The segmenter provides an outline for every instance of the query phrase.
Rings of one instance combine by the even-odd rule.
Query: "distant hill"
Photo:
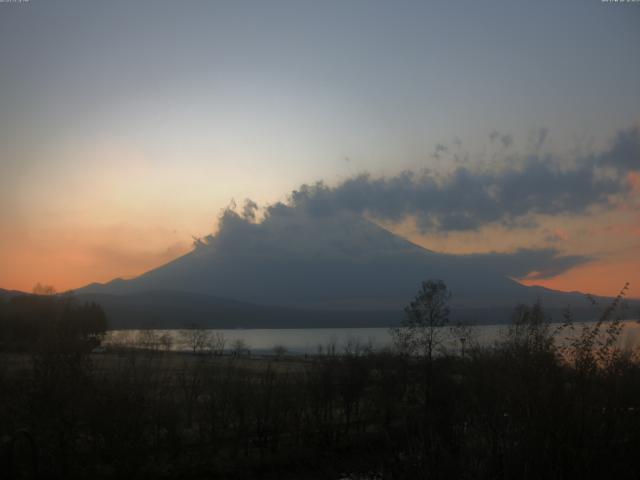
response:
[[[15,290],[9,290],[1,289],[0,287],[0,298],[6,299],[11,297],[28,294],[27,293]]]
[[[231,301],[199,294],[192,294],[181,292],[152,291],[132,294],[78,294],[80,301],[95,301],[103,307],[108,317],[110,329],[152,328],[168,329],[196,326],[206,328],[232,329],[237,328],[329,328],[387,327],[399,325],[404,316],[402,309],[358,310],[310,309],[259,305]],[[451,322],[463,322],[480,325],[507,323],[514,307],[472,308],[456,307],[451,312]],[[576,321],[594,320],[595,309],[585,306],[571,308]],[[546,307],[545,311],[556,321],[561,321],[563,308]]]
[[[347,311],[255,305],[206,295],[172,291],[150,291],[146,292],[117,295],[111,294],[78,294],[79,299],[85,301],[94,301],[103,306],[109,320],[110,329],[131,328],[175,328],[195,326],[213,328],[290,328],[313,327],[379,327],[397,324],[401,317],[400,312],[380,311]]]

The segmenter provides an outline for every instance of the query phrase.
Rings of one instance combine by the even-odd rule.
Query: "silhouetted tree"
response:
[[[32,292],[36,295],[54,295],[56,294],[56,290],[54,286],[50,285],[42,284],[39,282],[33,287]]]
[[[52,350],[89,350],[99,345],[103,338],[107,328],[107,319],[101,307],[96,302],[80,304],[73,296],[45,295],[19,295],[11,298],[3,308],[4,312],[0,320],[0,330],[5,348],[21,350],[32,350],[36,348]]]
[[[422,355],[431,361],[435,347],[441,342],[441,334],[440,329],[448,323],[450,310],[448,304],[451,294],[444,282],[440,280],[429,280],[422,282],[421,288],[416,296],[405,309],[406,317],[401,326],[391,331],[395,346],[401,352],[412,355]]]
[[[209,330],[193,325],[180,333],[183,341],[194,354],[201,353],[210,346],[211,340],[211,334]]]
[[[164,349],[165,351],[169,352],[171,349],[173,344],[173,340],[172,336],[168,333],[167,334],[166,332],[161,335],[159,339],[160,343]]]
[[[550,327],[551,320],[545,313],[542,307],[541,301],[539,299],[530,306],[523,304],[517,305],[511,316],[511,321],[507,333],[507,341],[514,347],[522,349],[529,352],[549,352],[553,347],[553,336]]]
[[[287,353],[287,348],[283,345],[275,345],[272,350],[274,356],[276,360],[278,360],[284,357]]]
[[[242,339],[237,339],[233,341],[231,345],[232,351],[234,355],[238,356],[251,353],[250,352],[249,345]]]
[[[214,355],[223,355],[227,341],[227,340],[223,333],[219,331],[217,331],[211,335],[209,341],[209,347],[211,351]]]

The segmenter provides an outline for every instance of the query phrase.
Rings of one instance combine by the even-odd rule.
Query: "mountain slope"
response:
[[[27,293],[15,290],[7,290],[0,288],[0,298],[7,299],[11,298],[16,296],[27,295]]]
[[[507,277],[509,270],[526,272],[534,267],[522,264],[530,261],[521,254],[505,255],[446,255],[424,249],[360,217],[349,216],[312,218],[289,214],[284,218],[272,216],[257,224],[236,216],[225,219],[218,234],[208,238],[189,253],[169,263],[130,280],[118,279],[103,285],[93,284],[77,291],[86,294],[129,294],[160,290],[221,297],[259,305],[311,309],[368,311],[379,310],[399,311],[416,292],[422,279],[435,278],[444,280],[453,293],[452,306],[459,308],[509,308],[519,302],[530,302],[539,297],[550,307],[563,307],[570,303],[583,302],[581,295],[557,292],[537,287],[526,287]]]

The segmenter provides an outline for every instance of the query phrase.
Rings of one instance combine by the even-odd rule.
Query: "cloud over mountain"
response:
[[[364,173],[332,187],[321,182],[302,186],[291,193],[287,202],[279,202],[262,208],[262,218],[257,221],[259,206],[249,199],[239,208],[228,208],[220,215],[218,233],[199,240],[196,244],[228,257],[238,256],[287,260],[298,258],[328,260],[358,259],[364,261],[369,257],[391,257],[421,248],[391,233],[383,234],[369,222],[362,221],[363,216],[395,222],[412,216],[421,230],[450,232],[472,230],[494,222],[509,226],[534,226],[532,214],[582,214],[594,207],[611,207],[614,198],[630,194],[629,173],[640,169],[640,128],[634,127],[619,132],[600,153],[592,151],[571,159],[555,155],[536,153],[525,155],[515,154],[489,165],[460,165],[447,173],[406,171],[394,176],[376,178]],[[449,270],[462,263],[473,270],[487,271],[513,278],[543,279],[552,277],[594,259],[587,255],[568,255],[555,248],[529,248],[512,251],[456,255],[437,254]],[[532,141],[538,153],[547,136],[547,130],[540,130]],[[491,138],[504,144],[503,135],[495,131]]]
[[[484,166],[459,165],[447,173],[406,171],[394,176],[376,178],[365,174],[347,180],[334,187],[321,183],[303,186],[291,193],[288,200],[260,208],[252,199],[225,209],[219,219],[217,233],[198,239],[192,252],[134,279],[89,287],[86,292],[111,293],[130,293],[157,290],[179,291],[224,297],[262,305],[338,309],[399,309],[415,292],[416,284],[427,278],[441,278],[451,287],[458,308],[509,307],[518,302],[545,296],[547,303],[558,307],[566,306],[569,297],[558,292],[523,286],[512,279],[543,279],[552,277],[594,259],[587,255],[570,254],[554,248],[524,248],[503,252],[477,253],[462,255],[433,252],[417,245],[375,223],[376,219],[399,221],[412,216],[422,230],[451,232],[477,229],[492,222],[512,226],[533,225],[535,214],[564,215],[587,213],[596,208],[615,208],[617,199],[633,194],[629,175],[640,168],[640,136],[637,127],[619,133],[604,151],[585,154],[571,160],[537,153],[512,157]],[[534,138],[537,152],[547,136],[545,132]]]
[[[246,258],[278,260],[282,262],[299,259],[313,259],[320,262],[353,260],[365,262],[375,258],[395,258],[399,262],[418,252],[428,252],[441,263],[444,271],[447,267],[455,270],[458,264],[475,270],[517,278],[527,277],[539,279],[552,277],[578,265],[591,261],[591,257],[584,255],[566,255],[556,248],[520,249],[510,252],[477,253],[462,255],[431,252],[375,225],[354,213],[346,211],[336,211],[329,215],[318,216],[310,214],[305,210],[280,205],[269,209],[268,214],[261,222],[254,222],[255,214],[246,215],[248,201],[241,214],[230,208],[221,214],[218,233],[198,240],[195,248],[204,251],[214,251],[217,255],[231,258],[239,256]]]
[[[258,220],[260,207],[248,198],[240,208],[228,208],[221,214],[217,233],[196,241],[196,245],[223,257],[268,258],[285,262],[298,258],[337,261],[346,259],[364,261],[369,257],[390,258],[423,249],[389,232],[383,233],[362,217],[397,222],[412,216],[422,231],[452,232],[473,230],[490,223],[498,223],[510,227],[535,226],[532,215],[584,214],[594,207],[608,208],[614,206],[614,198],[631,194],[629,174],[640,169],[640,128],[634,127],[619,132],[601,152],[591,151],[570,159],[557,155],[539,153],[548,133],[542,129],[531,141],[535,153],[520,155],[514,153],[490,164],[458,165],[447,173],[430,171],[405,171],[393,176],[379,177],[363,174],[346,180],[336,186],[329,186],[322,182],[302,186],[291,193],[287,202],[279,202],[262,208],[262,218]],[[466,268],[517,278],[542,279],[555,276],[573,267],[594,260],[589,255],[567,255],[554,248],[532,248],[512,251],[456,255],[437,254],[437,264],[442,261],[443,271],[464,264]],[[502,135],[494,131],[492,138],[507,147]]]
[[[422,231],[459,231],[474,230],[487,223],[498,222],[505,225],[522,225],[531,214],[583,214],[593,207],[609,207],[613,196],[626,194],[630,192],[629,172],[640,170],[640,128],[634,127],[617,133],[607,148],[600,152],[591,152],[569,159],[556,155],[539,153],[539,148],[546,136],[546,131],[536,139],[537,153],[523,155],[511,154],[499,162],[476,166],[460,165],[446,173],[429,170],[416,171],[408,170],[393,176],[377,178],[365,173],[348,179],[333,187],[321,182],[302,186],[291,193],[288,205],[277,204],[266,209],[269,215],[283,214],[286,209],[303,210],[313,217],[327,216],[343,211],[369,215],[375,218],[394,222],[413,216]],[[503,138],[495,132],[494,138]]]

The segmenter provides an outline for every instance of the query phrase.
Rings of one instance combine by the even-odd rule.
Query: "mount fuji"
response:
[[[457,255],[439,253],[420,247],[360,216],[348,214],[314,216],[284,207],[272,209],[260,223],[229,210],[222,216],[218,233],[196,241],[193,251],[133,279],[116,279],[104,284],[91,284],[76,291],[79,296],[101,302],[115,325],[121,327],[148,325],[167,327],[196,324],[222,328],[237,327],[379,326],[396,324],[402,317],[402,309],[414,296],[424,279],[442,279],[452,292],[451,305],[453,320],[473,320],[479,323],[500,323],[505,321],[515,305],[540,299],[548,311],[557,313],[571,304],[578,314],[587,303],[583,294],[559,292],[540,287],[527,287],[513,280],[534,271],[553,275],[585,261],[584,257],[559,255],[554,249],[520,250],[506,254],[500,253]]]

